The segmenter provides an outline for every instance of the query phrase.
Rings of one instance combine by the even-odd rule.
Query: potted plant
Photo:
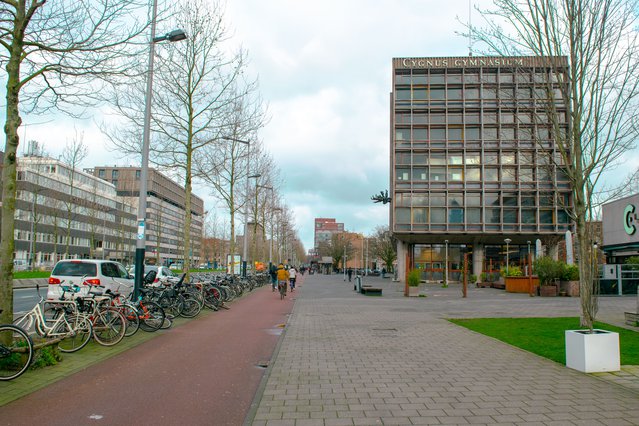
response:
[[[564,264],[562,274],[560,281],[559,291],[566,294],[566,296],[577,297],[579,296],[579,269],[577,265],[570,265]]]
[[[558,280],[561,278],[564,270],[563,263],[555,260],[548,256],[543,256],[536,259],[534,263],[534,270],[538,277],[540,282],[539,295],[545,297],[552,296],[556,296],[558,292],[557,285]]]
[[[470,274],[469,277],[469,284],[476,284],[478,288],[479,284],[477,282],[477,276],[474,274]]]
[[[421,282],[421,273],[419,269],[412,269],[409,273],[407,278],[409,289],[409,297],[415,297],[419,296],[419,286]]]

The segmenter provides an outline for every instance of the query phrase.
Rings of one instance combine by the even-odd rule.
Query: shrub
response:
[[[411,287],[417,287],[420,285],[421,279],[421,273],[419,269],[414,269],[409,272],[408,277],[408,285]]]
[[[500,275],[503,277],[518,277],[523,276],[523,273],[520,267],[516,265],[509,265],[508,268],[505,268],[500,271]]]
[[[34,358],[31,364],[30,369],[37,369],[42,368],[48,366],[56,365],[58,362],[62,361],[62,357],[56,344],[49,346],[45,346],[39,349],[35,352]]]
[[[579,279],[579,269],[577,265],[570,265],[564,264],[564,267],[562,273],[561,280],[566,281],[578,281]]]
[[[557,261],[548,256],[543,256],[536,259],[533,264],[534,270],[539,278],[541,285],[552,285],[556,280],[561,279],[565,268],[563,262]]]
[[[477,281],[477,276],[475,274],[471,274],[469,278],[469,282],[472,284],[476,283]]]

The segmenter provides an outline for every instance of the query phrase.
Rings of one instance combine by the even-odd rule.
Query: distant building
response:
[[[146,242],[145,255],[147,263],[156,263],[165,265],[183,260],[184,241],[183,232],[185,221],[185,210],[184,206],[186,194],[183,187],[157,170],[149,169],[147,187],[146,234]],[[141,169],[140,167],[97,166],[87,171],[95,176],[113,184],[117,191],[118,196],[124,197],[131,206],[138,206]],[[191,193],[191,219],[190,240],[191,250],[190,261],[193,266],[201,263],[201,245],[204,215],[204,204],[203,199]]]
[[[344,223],[337,223],[335,218],[315,218],[314,237],[314,247],[317,249],[322,242],[330,242],[333,234],[344,232]]]

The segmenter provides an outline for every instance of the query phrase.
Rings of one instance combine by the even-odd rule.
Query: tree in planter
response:
[[[419,269],[413,269],[409,272],[408,277],[408,286],[411,287],[417,287],[420,285],[421,281],[421,273]]]
[[[636,77],[639,70],[639,38],[636,31],[637,23],[637,1],[611,0],[588,1],[580,0],[558,2],[551,0],[495,0],[495,9],[481,12],[488,27],[484,28],[469,27],[471,36],[485,45],[492,54],[525,56],[534,55],[539,60],[538,85],[540,96],[539,109],[533,118],[534,122],[547,127],[556,147],[555,154],[548,157],[557,174],[567,180],[572,191],[572,201],[564,209],[575,223],[580,275],[581,325],[592,330],[598,308],[596,275],[597,269],[595,239],[589,221],[594,219],[597,200],[596,190],[601,186],[602,175],[622,160],[625,153],[633,148],[639,134],[639,127],[635,124],[639,115],[639,82]]]
[[[555,260],[548,256],[543,256],[537,258],[533,263],[533,270],[538,277],[541,285],[554,285],[556,281],[560,279],[564,272],[563,263]]]
[[[519,277],[523,276],[523,273],[520,267],[516,265],[511,265],[507,267],[509,268],[503,269],[500,271],[500,275],[505,278],[506,277]]]

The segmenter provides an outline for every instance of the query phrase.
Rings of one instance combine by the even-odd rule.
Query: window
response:
[[[446,159],[445,154],[440,152],[435,152],[437,153],[431,153],[431,164],[434,165],[445,165],[446,163]]]
[[[412,173],[413,181],[420,181],[418,180],[424,181],[428,180],[428,168],[424,167],[414,167]]]
[[[462,167],[449,167],[448,172],[448,180],[451,181],[462,181],[464,176],[463,169]]]
[[[442,128],[431,128],[430,131],[430,139],[433,140],[445,140],[446,138],[446,129]]]
[[[466,205],[469,206],[481,206],[481,194],[472,194],[468,193],[470,194],[466,194]]]
[[[501,223],[500,216],[500,209],[498,208],[486,208],[485,211],[485,223],[492,224],[497,224]]]
[[[452,224],[457,224],[464,223],[464,210],[460,208],[450,208],[449,211],[448,222]]]
[[[411,92],[409,88],[401,88],[396,90],[395,95],[395,99],[398,101],[409,101],[411,98]]]
[[[468,140],[479,140],[480,138],[480,131],[479,127],[466,127],[465,130],[465,139]]]
[[[512,182],[516,181],[517,171],[515,167],[504,167],[502,171],[502,180],[505,182]]]
[[[515,193],[503,193],[502,198],[503,202],[501,203],[505,206],[516,206],[518,205],[517,198],[517,194]]]
[[[518,210],[516,209],[504,209],[503,214],[503,222],[506,223],[511,224],[518,223],[517,217],[518,215]]]
[[[449,88],[447,92],[448,96],[448,100],[461,100],[462,98],[462,89],[460,88]]]
[[[410,223],[410,208],[404,208],[396,207],[395,211],[396,215],[396,219],[397,223],[401,223],[406,224]]]
[[[463,201],[463,194],[459,193],[452,193],[448,195],[448,206],[453,207],[463,206],[464,202]]]
[[[467,154],[466,152],[465,164],[468,165],[477,165],[481,164],[481,154],[477,152],[468,152]]]
[[[105,169],[99,169],[98,172],[98,176],[99,178],[103,178],[103,180],[106,176],[106,172]]]
[[[413,100],[418,101],[426,101],[428,98],[428,92],[426,88],[414,88],[413,91]]]
[[[449,127],[448,132],[448,139],[452,141],[459,141],[463,140],[463,129],[460,127]]]
[[[135,174],[135,178],[136,180],[140,180],[141,174],[141,170],[136,170]]]
[[[484,173],[484,180],[490,182],[498,182],[499,180],[499,169],[497,168],[485,168]]]
[[[425,154],[419,154],[413,153],[413,155],[412,160],[414,165],[427,165],[428,163],[428,156]]]
[[[427,129],[425,128],[414,128],[413,131],[413,139],[416,140],[424,141],[428,140],[428,136]]]
[[[466,170],[466,181],[481,181],[481,169],[478,167],[468,167]]]
[[[441,181],[441,182],[445,181],[446,176],[446,172],[445,167],[431,167],[430,178],[431,181]]]
[[[451,165],[463,165],[463,160],[462,162],[463,157],[461,153],[449,153],[448,158],[448,164]]]
[[[500,206],[499,193],[485,193],[484,195],[485,205],[488,206]]]
[[[412,222],[415,223],[425,224],[428,223],[428,209],[426,208],[413,208],[412,211]]]
[[[481,208],[467,208],[466,211],[466,223],[471,224],[478,224],[482,222],[481,219]]]
[[[433,223],[446,223],[446,208],[441,208],[437,207],[439,208],[431,208],[431,215],[430,222]]]
[[[521,216],[521,222],[524,224],[535,224],[536,222],[536,211],[532,209],[522,209]]]
[[[551,210],[540,210],[539,215],[539,222],[542,224],[553,224],[553,211]]]
[[[433,100],[444,100],[445,96],[445,92],[444,89],[431,89],[430,92],[430,99]]]
[[[112,170],[111,177],[113,179],[117,179],[119,176],[119,170]]]
[[[506,165],[511,165],[516,164],[515,160],[515,156],[516,157],[514,152],[503,152],[501,156],[501,164]]]
[[[402,140],[406,140],[406,141],[410,140],[410,129],[404,128],[400,128],[402,129],[396,129],[395,137],[397,141]]]
[[[396,168],[396,180],[399,181],[409,181],[409,177],[410,169],[408,168]]]
[[[445,195],[440,193],[434,193],[430,195],[430,205],[433,206],[445,206]]]

